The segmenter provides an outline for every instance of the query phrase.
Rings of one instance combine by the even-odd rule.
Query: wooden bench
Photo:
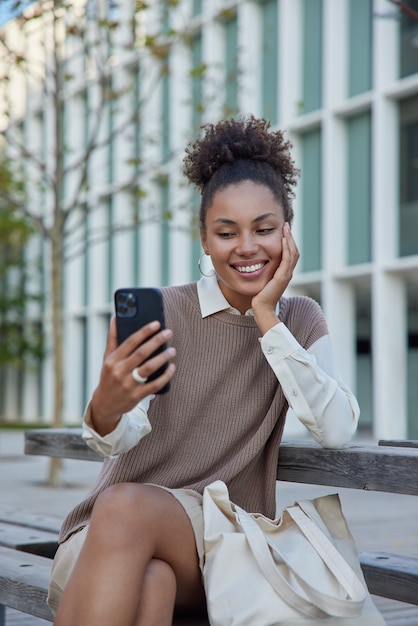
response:
[[[323,449],[312,443],[283,443],[280,448],[277,479],[283,481],[413,495],[418,495],[418,451],[416,442],[399,445],[395,442],[381,442],[380,446],[352,445],[340,450]],[[39,555],[49,550],[49,557],[54,550],[54,539],[43,534],[20,536],[9,528],[3,531],[7,540],[2,544],[1,525],[8,521],[0,518],[0,557],[0,626],[4,626],[1,617],[5,605],[53,621],[45,602],[51,560]],[[360,559],[369,590],[372,594],[412,604],[418,605],[418,558],[409,557],[379,552],[361,552]],[[97,461],[103,459],[87,447],[82,439],[80,429],[40,429],[25,432],[25,453],[44,456]],[[56,532],[57,528],[53,529],[41,523],[35,528],[31,519],[27,527],[29,531]],[[35,553],[22,555],[20,551],[24,547],[26,551]],[[20,520],[18,524],[20,533],[23,525]],[[41,574],[37,576],[38,567]]]
[[[46,603],[48,582],[51,570],[52,560],[58,546],[58,535],[62,521],[58,518],[34,514],[28,512],[22,509],[13,507],[0,507],[0,626],[6,626],[6,606],[19,610],[49,621],[53,621],[52,613]]]

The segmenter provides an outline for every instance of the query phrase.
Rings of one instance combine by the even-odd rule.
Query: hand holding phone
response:
[[[153,321],[158,321],[160,324],[159,332],[165,328],[165,324],[162,295],[160,290],[155,288],[121,288],[116,291],[114,296],[115,304],[117,335],[119,344],[126,340],[129,336],[147,324]],[[149,381],[157,379],[164,372],[168,365],[166,362],[165,364],[148,377]],[[164,344],[157,349],[149,358],[152,358],[166,349],[168,345]],[[169,389],[170,385],[168,382],[164,387],[157,392],[159,394],[166,393]]]

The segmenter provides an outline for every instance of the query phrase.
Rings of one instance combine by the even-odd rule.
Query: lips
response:
[[[257,272],[262,269],[268,263],[265,261],[261,262],[259,262],[250,264],[242,265],[232,265],[233,268],[241,274],[251,274]]]

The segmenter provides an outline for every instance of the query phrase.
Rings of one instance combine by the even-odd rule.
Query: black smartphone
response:
[[[120,344],[132,334],[145,325],[153,321],[159,321],[161,325],[159,331],[165,328],[164,312],[162,295],[160,290],[156,288],[147,288],[121,288],[116,290],[114,295],[118,343]],[[147,379],[152,380],[158,377],[165,371],[167,364],[165,364]],[[169,390],[170,385],[169,383],[156,393],[160,394],[165,393]],[[149,358],[161,352],[166,348],[166,343],[152,354]]]

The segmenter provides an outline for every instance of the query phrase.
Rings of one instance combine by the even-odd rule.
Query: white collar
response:
[[[219,286],[216,274],[211,275],[213,276],[204,276],[197,282],[197,291],[202,317],[204,318],[219,312],[224,311],[234,314],[240,315],[240,312],[229,304],[222,292]],[[250,307],[244,314],[248,316],[253,316],[253,311]],[[279,310],[279,302],[277,308],[277,314]]]

